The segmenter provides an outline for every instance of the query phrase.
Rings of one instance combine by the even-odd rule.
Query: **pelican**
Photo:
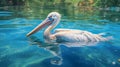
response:
[[[26,35],[27,37],[37,32],[43,28],[46,27],[48,28],[44,31],[44,38],[46,42],[59,42],[57,43],[64,42],[94,42],[107,41],[111,38],[107,37],[104,37],[100,34],[94,34],[90,32],[82,30],[68,29],[56,29],[53,35],[51,32],[51,30],[57,26],[60,21],[61,17],[61,15],[57,12],[52,12],[50,13],[49,13],[46,19],[40,24],[36,27],[30,32]]]

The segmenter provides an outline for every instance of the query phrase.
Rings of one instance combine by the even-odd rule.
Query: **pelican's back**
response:
[[[68,30],[56,30],[58,31],[54,34],[56,38],[57,43],[58,42],[92,42],[105,41],[109,40],[109,38],[102,37],[101,35],[96,34],[92,34],[91,32],[79,30],[70,30],[66,29]]]

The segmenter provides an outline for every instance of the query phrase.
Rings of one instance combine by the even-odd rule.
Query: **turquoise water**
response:
[[[112,7],[108,9],[99,8],[101,9],[94,9],[88,10],[76,8],[74,10],[70,9],[71,10],[65,9],[57,9],[53,8],[47,9],[40,9],[32,10],[26,11],[28,10],[23,10],[23,8],[19,9],[14,8],[5,10],[6,9],[2,9],[0,12],[0,67],[119,67],[120,65],[120,10]],[[44,20],[44,19],[50,11],[56,11],[62,14],[62,18],[60,24],[55,28],[60,28],[77,29],[89,31],[93,33],[101,33],[103,32],[107,34],[104,36],[112,36],[113,38],[112,40],[105,42],[101,42],[96,44],[92,43],[91,45],[85,44],[83,45],[85,46],[74,47],[70,47],[65,44],[50,44],[44,43],[43,34],[44,29],[42,30],[30,37],[26,37],[26,34],[30,31],[36,26]],[[76,45],[76,43],[72,43],[72,45]],[[77,44],[81,46],[81,43]]]

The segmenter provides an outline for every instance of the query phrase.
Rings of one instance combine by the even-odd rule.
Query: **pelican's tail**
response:
[[[104,41],[108,41],[113,39],[113,37],[111,36],[109,36],[105,38]]]
[[[98,35],[103,37],[101,40],[104,41],[108,41],[113,39],[113,37],[112,36],[104,37],[103,36],[107,35],[106,34],[104,31],[103,33],[99,33]]]
[[[108,36],[107,39],[110,40],[115,39],[111,36]]]

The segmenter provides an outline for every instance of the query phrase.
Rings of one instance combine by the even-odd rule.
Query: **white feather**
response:
[[[109,40],[107,38],[100,36],[102,35],[97,34],[93,34],[90,32],[81,30],[69,29],[57,29],[56,31],[55,29],[55,34],[52,35],[55,35],[56,39],[58,39],[60,41],[64,41],[75,42],[79,42],[77,41],[82,42],[96,42]]]

